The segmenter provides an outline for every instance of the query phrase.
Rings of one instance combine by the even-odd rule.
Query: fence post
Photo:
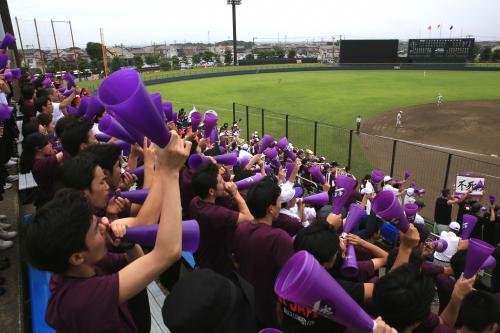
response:
[[[247,104],[246,109],[246,136],[248,142],[249,140],[250,135],[249,120],[249,108]]]
[[[233,120],[233,124],[236,120],[236,104],[234,101],[232,104],[232,110]]]
[[[262,136],[264,135],[265,127],[265,113],[264,109],[261,109],[261,118],[262,132]]]
[[[289,115],[287,114],[285,118],[285,137],[289,138],[288,137],[288,125]]]
[[[447,186],[449,174],[450,169],[452,160],[452,154],[449,154],[448,157],[447,165],[446,169],[444,182],[443,189],[447,188]]]
[[[352,169],[351,167],[352,149],[353,135],[353,131],[351,128],[349,135],[349,142],[348,157],[348,161],[347,166],[350,168],[348,169]]]
[[[317,153],[317,129],[318,123],[316,120],[314,123],[314,150],[313,148],[314,152],[314,155],[318,154]]]
[[[393,141],[392,158],[391,163],[390,174],[391,178],[393,176],[394,168],[396,153],[397,140],[395,140]]]

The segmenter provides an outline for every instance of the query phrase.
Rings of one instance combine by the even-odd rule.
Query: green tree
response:
[[[296,54],[296,50],[292,49],[288,51],[288,58],[295,58]]]
[[[192,58],[192,61],[193,65],[198,64],[201,62],[201,58],[200,54],[194,54]]]
[[[500,49],[497,49],[493,51],[491,59],[494,61],[499,61],[500,59]]]
[[[177,56],[173,56],[172,59],[172,65],[173,69],[178,69],[180,66],[180,61],[178,57]]]
[[[474,44],[471,51],[470,55],[468,56],[468,60],[470,61],[474,61],[476,60],[479,53],[479,47],[477,43],[474,43]]]
[[[154,65],[159,63],[159,55],[155,54],[147,54],[146,56],[145,54],[145,59],[144,59],[146,64],[149,65]]]
[[[171,68],[171,63],[165,59],[162,59],[159,63],[160,68],[163,70],[170,70]]]
[[[90,42],[88,42],[86,46],[86,51],[88,55],[91,60],[101,60],[102,62],[102,44],[98,43]]]
[[[215,55],[214,53],[209,51],[205,51],[202,56],[202,59],[206,62],[212,62]]]
[[[188,62],[188,60],[187,56],[183,56],[182,58],[182,62],[185,64],[189,63]]]
[[[245,58],[245,60],[254,60],[255,58],[256,57],[252,54],[247,54]]]
[[[112,72],[119,70],[120,68],[124,66],[124,62],[123,59],[117,56],[115,56],[114,58],[113,56],[110,66]]]
[[[233,56],[231,51],[232,50],[226,49],[224,55],[224,64],[227,65],[231,65],[233,62]]]
[[[281,48],[276,48],[275,51],[275,56],[278,58],[284,58],[285,54],[285,51]]]
[[[141,69],[144,65],[144,62],[141,56],[137,55],[135,55],[133,59],[133,63],[134,65],[137,69]]]
[[[487,47],[483,49],[480,54],[480,60],[483,61],[489,61],[491,57],[492,53],[492,51],[490,47]]]

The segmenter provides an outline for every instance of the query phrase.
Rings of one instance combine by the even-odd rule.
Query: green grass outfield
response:
[[[160,92],[165,100],[174,101],[174,110],[183,107],[189,109],[194,105],[203,110],[209,107],[216,109],[230,109],[233,101],[263,108],[277,112],[324,122],[345,127],[353,127],[354,119],[358,114],[367,119],[380,112],[415,105],[435,102],[438,93],[442,93],[446,101],[485,99],[500,99],[500,72],[448,71],[427,71],[425,75],[423,71],[372,70],[368,71],[350,70],[328,71],[260,74],[192,80],[162,84],[148,87],[151,92]]]
[[[160,92],[164,100],[173,100],[175,111],[182,107],[189,111],[194,104],[200,112],[212,108],[219,112],[220,121],[230,121],[232,117],[232,101],[262,108],[267,110],[290,115],[289,128],[289,139],[296,146],[313,149],[314,128],[310,122],[295,121],[295,116],[349,128],[354,127],[355,117],[359,114],[366,120],[380,112],[415,105],[435,102],[438,93],[442,93],[446,101],[492,99],[500,99],[500,72],[450,71],[426,71],[424,78],[424,71],[372,70],[367,71],[351,70],[329,71],[258,74],[192,80],[162,84],[148,87],[151,92]],[[347,165],[348,147],[348,132],[319,125],[318,130],[317,154],[337,161],[343,165]],[[374,167],[367,159],[360,142],[355,138],[353,142],[352,161],[353,171],[358,175],[364,175]],[[284,136],[284,117],[266,114],[265,132],[277,137]],[[250,122],[250,130],[261,130],[259,109],[251,109]],[[243,118],[243,136],[246,131],[244,108],[238,105],[236,118]]]

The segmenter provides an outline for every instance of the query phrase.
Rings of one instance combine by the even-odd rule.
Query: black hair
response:
[[[450,193],[450,189],[446,188],[444,190],[443,188],[441,192],[443,197],[448,197]]]
[[[33,85],[29,84],[24,84],[21,90],[21,97],[23,101],[31,100],[35,91],[35,87]]]
[[[378,313],[384,320],[389,325],[401,332],[410,326],[426,319],[430,312],[430,308],[434,294],[434,283],[430,277],[421,273],[418,269],[411,265],[404,265],[385,275],[375,284],[373,294],[373,303]]]
[[[315,222],[308,227],[299,231],[296,236],[294,242],[294,250],[297,252],[301,250],[306,250],[316,258],[320,264],[328,263],[341,250],[339,237],[334,229],[333,230],[327,222]]]
[[[114,144],[98,144],[96,145],[90,145],[83,150],[79,155],[82,158],[88,158],[96,162],[104,170],[108,170],[112,175],[113,171],[113,168],[116,163],[121,155],[121,151],[120,147]]]
[[[38,123],[35,118],[35,120],[27,121],[23,122],[22,127],[22,134],[24,138],[28,137],[30,134],[34,133],[38,133]]]
[[[41,125],[45,127],[50,125],[53,119],[53,115],[48,113],[40,113],[36,118],[36,122]]]
[[[43,88],[39,89],[38,89],[36,93],[36,99],[38,99],[45,96],[49,96],[50,94],[50,93],[49,89]],[[44,80],[42,79],[41,79],[40,83]],[[36,87],[36,82],[35,85]]]
[[[60,119],[56,124],[55,129],[55,133],[58,138],[60,138],[66,126],[71,127],[72,125],[80,120],[81,116],[77,114],[70,114]]]
[[[91,185],[95,175],[96,169],[98,165],[96,161],[89,158],[76,157],[71,159],[64,162],[61,167],[62,182],[64,187],[71,188],[79,190],[83,190],[87,189],[91,190]]]
[[[92,124],[86,119],[82,117],[76,118],[75,117],[76,121],[70,121],[65,123],[60,139],[64,151],[72,156],[76,156],[80,150],[80,145],[83,143],[88,143],[89,136],[89,132],[92,128]]]
[[[463,272],[465,268],[465,264],[466,260],[467,252],[466,250],[459,250],[461,251],[457,251],[451,258],[450,261],[450,265],[453,271],[453,274],[456,280],[458,280]]]
[[[420,269],[423,262],[423,261],[420,254],[417,250],[412,250],[408,261],[408,265],[414,266],[415,268]],[[390,250],[387,258],[386,267],[386,271],[389,272],[393,266],[395,262],[398,253],[399,247],[398,249],[397,247]]]
[[[23,243],[27,257],[28,262],[38,269],[59,274],[64,273],[69,267],[69,259],[74,253],[88,249],[85,242],[87,232],[92,224],[92,209],[88,202],[79,191],[68,189],[63,189],[57,193],[54,199],[37,210],[32,221],[28,222],[25,226]]]
[[[485,291],[478,290],[476,291],[472,291],[466,295],[463,299],[459,317],[461,318],[463,326],[469,330],[475,332],[483,332],[493,324],[500,324],[500,301],[492,294]]]
[[[428,238],[430,234],[430,232],[428,228],[423,224],[414,224],[414,225],[418,232],[420,237],[420,243],[425,243],[425,242]]]
[[[216,189],[217,183],[218,169],[216,165],[210,163],[203,167],[193,174],[192,181],[192,186],[194,193],[203,199],[207,197],[210,189]]]
[[[252,171],[248,170],[245,169],[240,166],[235,165],[233,168],[234,177],[233,181],[237,181],[253,176],[253,175]]]
[[[41,113],[43,112],[43,107],[47,107],[49,100],[50,102],[50,97],[47,95],[42,95],[44,96],[37,97],[37,98],[34,105],[35,106],[35,110]]]
[[[277,200],[281,193],[281,189],[273,178],[267,176],[262,180],[258,183],[254,184],[249,188],[246,200],[247,205],[252,215],[257,219],[262,218],[266,216],[268,207],[272,205],[275,205]]]
[[[31,134],[24,138],[22,145],[23,146],[23,150],[20,157],[20,173],[23,174],[29,173],[31,170],[35,161],[36,149],[41,149],[46,146],[49,142],[49,138],[47,136],[37,132]]]

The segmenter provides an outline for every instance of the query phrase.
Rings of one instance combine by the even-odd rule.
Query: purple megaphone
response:
[[[188,161],[188,165],[191,170],[195,171],[202,167],[203,166],[207,165],[211,162],[210,158],[200,154],[193,154],[189,156]]]
[[[66,109],[69,115],[70,114],[78,114],[79,112],[80,111],[76,108],[70,105],[69,104],[66,108]]]
[[[285,179],[288,181],[294,168],[295,164],[294,162],[290,162],[288,161],[285,163],[286,175]]]
[[[12,74],[14,80],[19,80],[22,76],[22,70],[19,68],[13,68],[15,69],[10,69],[10,71]]]
[[[294,187],[295,195],[294,197],[297,198],[301,198],[304,193],[304,189],[301,187]]]
[[[365,214],[365,211],[360,205],[352,203],[349,207],[348,215],[347,216],[346,221],[343,227],[343,235],[346,235],[351,232]]]
[[[411,172],[409,171],[405,171],[404,174],[404,178],[402,179],[406,180],[410,178],[411,174]]]
[[[127,172],[134,175],[139,179],[145,178],[144,177],[144,166],[140,166]]]
[[[78,109],[78,114],[82,116],[86,113],[88,105],[89,105],[90,97],[88,96],[84,96],[80,99],[80,103]]]
[[[120,120],[123,120],[149,138],[162,148],[166,146],[170,139],[170,134],[165,125],[163,118],[152,101],[141,80],[139,73],[131,69],[125,68],[117,71],[112,74],[102,82],[98,90],[99,97],[107,109],[111,110],[118,115]]]
[[[314,165],[314,166],[309,167],[308,171],[312,177],[314,181],[319,182],[317,183],[324,184],[326,181],[325,177],[322,173],[319,166]]]
[[[112,137],[104,133],[95,133],[95,135],[96,139],[100,142],[108,142]]]
[[[71,90],[66,90],[61,94],[65,97],[69,97],[74,91],[74,89],[69,89]]]
[[[341,213],[342,208],[345,204],[353,191],[356,184],[356,180],[351,177],[345,176],[340,175],[335,178],[335,189],[333,201],[332,213],[337,215]]]
[[[250,156],[245,154],[245,155],[238,157],[238,164],[241,168],[245,168],[247,164],[248,164],[250,160]]]
[[[46,72],[44,75],[45,78],[49,78],[53,79],[54,78],[54,74],[49,72]]]
[[[159,224],[152,224],[150,225],[146,225],[131,227],[127,227],[126,233],[122,239],[125,242],[139,244],[146,247],[155,247]],[[200,235],[199,226],[196,220],[187,220],[182,222],[182,250],[191,253],[197,251],[199,245]]]
[[[275,148],[271,148],[264,151],[264,155],[268,158],[271,164],[277,169],[278,169],[282,166],[281,165],[279,158],[278,152]]]
[[[372,208],[376,215],[382,219],[390,222],[396,225],[397,228],[405,234],[409,227],[409,223],[405,214],[398,200],[395,195],[392,191],[382,191],[375,197],[372,204]]]
[[[167,102],[162,103],[163,112],[165,116],[167,122],[172,120],[172,116],[173,106],[172,102],[167,101]]]
[[[151,93],[150,96],[151,99],[156,108],[158,113],[163,116],[164,116],[163,110],[162,97],[160,93]]]
[[[240,180],[236,182],[235,183],[239,191],[240,190],[246,189],[248,188],[252,185],[259,182],[264,179],[264,176],[260,174],[256,174],[256,175]]]
[[[91,96],[86,109],[86,114],[85,112],[84,116],[87,120],[92,121],[98,113],[102,112],[106,109],[102,103],[97,96]]]
[[[115,121],[116,119],[119,123],[141,147],[144,143],[144,135],[133,127],[131,126],[116,115],[115,116]]]
[[[496,199],[495,195],[489,195],[488,198],[491,205],[493,205],[495,203]]]
[[[109,115],[105,115],[99,122],[98,127],[101,132],[129,143],[130,144],[134,144],[136,141],[114,118]]]
[[[282,331],[274,328],[266,328],[261,330],[257,333],[283,333]]]
[[[129,155],[131,147],[131,144],[127,142],[120,140],[116,140],[118,141],[113,141],[112,144],[119,146],[121,150],[122,150],[124,155]]]
[[[14,81],[14,77],[12,73],[9,69],[6,69],[3,74],[4,74],[4,76],[5,80],[10,82]]]
[[[212,131],[212,130],[216,125],[218,120],[218,116],[215,114],[211,112],[205,112],[204,125],[204,138],[205,138],[209,137]]]
[[[214,158],[218,164],[225,165],[236,165],[238,161],[237,154],[235,153],[230,153],[226,154],[214,156]]]
[[[374,184],[378,183],[382,181],[384,177],[384,173],[380,170],[375,169],[373,170],[372,171],[370,177]]]
[[[484,262],[481,267],[481,269],[485,270],[489,269],[497,267],[496,266],[496,260],[491,254]]]
[[[0,69],[3,68],[4,68],[8,65],[9,59],[8,55],[3,53],[1,53],[0,56]]]
[[[10,118],[12,114],[14,108],[5,104],[0,104],[0,122],[2,122]]]
[[[293,161],[297,160],[296,159],[296,156],[291,145],[286,137],[282,137],[277,143],[277,147],[281,150]]]
[[[68,90],[74,88],[72,87],[76,87],[75,78],[70,72],[65,72],[63,75],[63,81],[64,79],[67,83],[67,88]]]
[[[271,166],[269,164],[265,164],[264,167],[265,172],[268,176],[270,174],[271,170]],[[260,167],[259,165],[255,165],[254,170],[255,171],[257,172],[260,171]]]
[[[346,254],[342,265],[340,271],[343,276],[348,278],[352,278],[358,275],[359,269],[357,262],[356,254],[354,246],[351,244],[349,244],[346,249]]]
[[[441,240],[435,240],[431,242],[431,245],[434,250],[435,251],[441,253],[445,251],[447,249],[448,245],[447,241],[443,239],[439,239]]]
[[[221,145],[220,147],[219,145],[219,149],[222,155],[223,154],[226,152],[226,148],[225,147]]]
[[[309,205],[320,207],[328,204],[329,202],[329,197],[328,192],[323,192],[316,194],[312,195],[302,198],[302,201],[306,204],[311,204]]]
[[[323,267],[318,262],[313,256],[306,251],[299,251],[292,256],[283,267],[278,275],[274,286],[274,290],[277,295],[287,300],[309,308],[320,313],[322,315],[349,328],[352,332],[363,333],[373,332],[376,323],[371,318],[347,293]]]
[[[172,112],[172,117],[171,121],[175,123],[177,123],[178,117],[177,112]]]
[[[467,251],[465,267],[463,275],[465,279],[469,279],[476,274],[487,259],[491,255],[494,250],[493,246],[483,241],[474,238],[470,239]]]
[[[0,45],[0,49],[3,49],[5,53],[5,49],[7,49],[10,45],[16,41],[16,40],[15,36],[8,32],[7,32],[4,37]]]
[[[474,191],[479,190],[479,191],[484,189],[484,185],[482,181],[479,181],[473,188]]]
[[[469,239],[470,235],[472,232],[478,220],[477,217],[469,214],[464,214],[463,217],[461,238],[465,240],[465,239]]]
[[[52,85],[52,79],[48,78],[45,78],[42,82],[42,86],[44,87],[48,87]],[[1,63],[0,65],[1,67]]]
[[[191,113],[191,127],[193,132],[196,132],[202,120],[202,113],[197,111],[193,111],[195,112]]]
[[[218,140],[219,136],[218,131],[216,127],[214,127],[211,132],[210,137],[210,143],[214,143],[218,142]]]
[[[416,204],[412,204],[411,203],[404,205],[404,211],[406,215],[407,219],[409,223],[414,223],[416,214],[418,210],[418,206]]]
[[[112,196],[121,197],[127,199],[132,203],[143,204],[146,199],[149,192],[149,190],[147,189],[141,189],[139,190],[129,191],[125,191],[112,193]]]
[[[258,152],[260,154],[264,152],[274,141],[274,139],[272,136],[265,134],[262,139],[260,143],[260,146]]]

